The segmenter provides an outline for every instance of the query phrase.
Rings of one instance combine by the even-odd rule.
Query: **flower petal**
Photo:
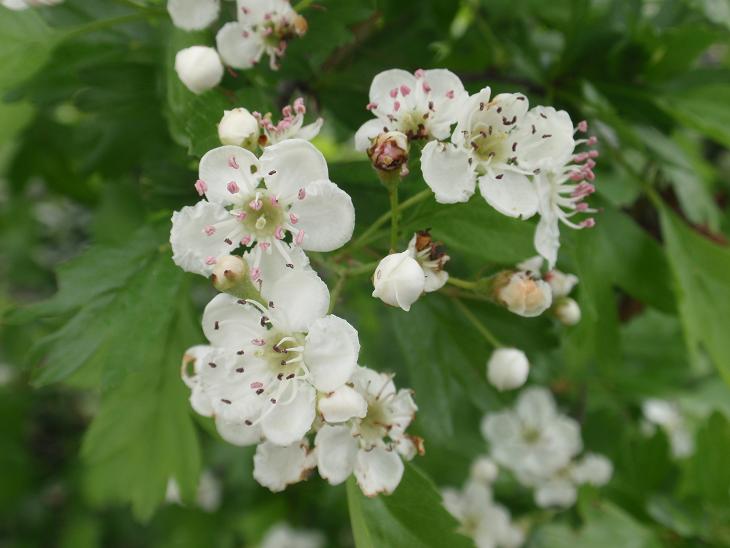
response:
[[[315,122],[305,125],[295,133],[295,138],[302,139],[310,141],[318,135],[321,129],[324,122],[324,118],[318,118]]]
[[[261,422],[262,431],[268,440],[277,445],[288,445],[301,438],[308,432],[312,425],[316,413],[315,408],[316,390],[304,381],[288,381],[288,386],[281,395],[278,401]],[[297,394],[291,399],[295,390]]]
[[[325,421],[331,423],[339,423],[347,421],[353,418],[365,418],[368,406],[366,401],[361,394],[349,386],[343,384],[335,390],[319,398],[318,405],[318,409]]]
[[[268,189],[272,191],[282,202],[287,203],[294,201],[299,190],[305,188],[310,182],[329,179],[326,160],[320,151],[308,141],[303,139],[287,139],[275,145],[266,147],[261,158],[262,172]]]
[[[354,138],[355,149],[358,151],[365,152],[372,144],[372,140],[380,134],[385,133],[386,127],[381,119],[377,118],[366,121],[356,132]]]
[[[538,196],[534,184],[524,175],[512,172],[502,172],[498,178],[486,175],[479,178],[479,188],[482,195],[489,204],[502,214],[512,217],[526,219],[534,215],[538,208]]]
[[[378,110],[384,112],[390,112],[392,104],[395,99],[390,96],[392,90],[397,89],[399,90],[401,86],[406,86],[411,89],[415,89],[416,83],[416,79],[414,75],[402,69],[390,69],[377,74],[372,81],[369,92],[369,98],[371,103],[378,105]]]
[[[252,305],[246,303],[242,304],[237,298],[227,294],[222,293],[215,296],[206,307],[203,314],[202,326],[206,337],[215,346],[237,351],[243,347],[249,346],[252,340],[261,338],[267,332],[266,328],[261,326],[261,312]]]
[[[537,252],[547,261],[548,269],[553,269],[557,260],[558,252],[560,245],[559,223],[557,217],[553,215],[545,215],[543,212],[537,226],[534,237],[534,245]]]
[[[229,66],[234,68],[243,70],[248,69],[255,65],[259,60],[264,50],[264,43],[261,34],[248,29],[237,22],[229,22],[222,26],[216,36],[216,43],[219,54],[224,63]]]
[[[220,9],[220,4],[219,0],[167,0],[167,10],[175,26],[181,29],[189,31],[197,30],[201,30],[207,27],[217,19]]]
[[[284,447],[278,446],[269,442],[265,442],[259,445],[254,456],[254,468],[253,475],[257,482],[275,492],[283,491],[287,485],[299,482],[306,478],[308,472],[313,466],[312,459],[309,454],[308,444],[305,439]]]
[[[226,441],[234,445],[241,446],[253,445],[261,442],[263,438],[260,426],[258,425],[249,426],[242,422],[236,421],[227,421],[220,417],[216,417],[215,424],[219,435]]]
[[[475,180],[476,176],[469,163],[470,156],[464,149],[456,147],[450,144],[431,141],[424,148],[421,155],[421,166],[425,182],[435,194],[436,201],[440,203],[447,203],[466,202],[473,195],[476,185]]]
[[[312,376],[312,381],[318,390],[328,392],[334,390],[349,380],[356,368],[360,346],[357,331],[346,321],[336,316],[329,315],[319,319],[310,326],[309,332],[305,340],[304,360]]]
[[[208,151],[200,160],[199,169],[199,178],[207,185],[206,196],[209,201],[225,205],[230,205],[236,202],[236,197],[240,195],[246,196],[251,194],[258,184],[258,175],[254,175],[254,171],[258,173],[260,169],[259,161],[251,152],[241,147],[230,145],[226,145]],[[232,181],[240,188],[239,192],[233,194],[227,189]]]
[[[324,425],[316,435],[315,442],[319,474],[333,485],[340,484],[352,474],[358,450],[358,443],[350,431],[350,427],[343,425],[336,426]]]
[[[185,206],[179,211],[173,212],[170,239],[173,255],[173,261],[185,271],[208,276],[212,272],[215,259],[230,252],[238,246],[237,242],[229,244],[225,241],[228,231],[236,229],[236,221],[223,206],[202,200],[194,206]],[[217,225],[216,233],[209,235],[205,228]]]
[[[354,471],[357,482],[364,494],[370,498],[381,493],[389,494],[393,492],[400,482],[404,471],[404,465],[397,452],[376,446],[369,451],[363,450],[358,451]]]
[[[355,223],[355,212],[350,196],[335,184],[329,181],[321,180],[308,184],[305,189],[306,196],[293,204],[291,210],[298,218],[297,228],[304,231],[302,248],[309,251],[318,251],[323,252],[335,250],[343,245],[351,239]]]
[[[563,111],[557,111],[551,107],[537,106],[527,112],[518,130],[510,137],[510,141],[517,142],[515,153],[519,166],[525,169],[533,170],[540,169],[559,169],[569,162],[575,147],[575,141],[573,135],[573,124],[567,112]]]
[[[446,69],[433,69],[425,71],[424,80],[430,88],[430,98],[433,103],[435,112],[434,119],[430,122],[436,125],[445,125],[448,131],[450,125],[457,120],[458,115],[468,98],[468,94],[458,76]],[[440,139],[448,137],[448,135],[438,135],[434,132],[434,137]]]
[[[285,331],[294,332],[307,332],[315,321],[325,316],[329,307],[329,291],[327,287],[314,270],[291,270],[279,278],[264,295],[267,301],[273,302],[274,306],[270,308],[269,315],[276,327]]]

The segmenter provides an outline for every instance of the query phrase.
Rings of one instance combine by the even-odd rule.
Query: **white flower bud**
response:
[[[352,418],[364,418],[367,413],[367,403],[361,394],[349,386],[343,385],[334,391],[320,398],[318,404],[318,408],[323,417],[326,422],[333,423],[344,422]]]
[[[240,146],[246,148],[254,148],[258,140],[259,134],[259,124],[255,117],[245,108],[236,108],[232,110],[226,110],[218,125],[218,135],[222,144]]]
[[[566,274],[558,270],[553,270],[545,274],[544,278],[548,283],[552,291],[553,298],[563,297],[568,295],[579,281],[576,275],[570,274]]]
[[[200,94],[218,85],[222,79],[224,69],[217,51],[213,48],[204,46],[193,46],[177,52],[175,62],[175,69],[179,77],[188,89],[194,93]]]
[[[578,304],[574,299],[567,297],[563,297],[558,300],[553,307],[553,311],[558,320],[566,326],[572,326],[577,324],[581,318],[581,311]]]
[[[217,259],[211,278],[213,286],[220,291],[225,292],[238,285],[245,280],[248,274],[248,265],[241,257],[232,255],[227,255]]]
[[[167,0],[167,10],[175,26],[183,30],[192,31],[197,30],[201,30],[207,27],[217,19],[220,9],[220,4],[219,0]]]
[[[399,307],[406,311],[410,310],[410,306],[416,301],[423,292],[425,287],[425,276],[423,270],[417,261],[409,255],[409,251],[391,254],[382,259],[375,271],[373,278],[374,288],[372,296],[379,298],[387,304]]]
[[[529,369],[529,363],[527,357],[521,350],[513,348],[498,348],[492,354],[487,364],[487,377],[490,383],[500,391],[508,390],[517,388],[523,385],[528,377]]]
[[[496,286],[496,297],[497,301],[514,313],[526,317],[534,317],[539,315],[549,308],[552,302],[552,295],[550,287],[545,281],[533,278],[524,272],[519,271],[511,274],[506,284]]]
[[[475,480],[488,484],[493,483],[497,478],[499,470],[493,460],[485,456],[483,456],[476,459],[472,464],[470,470],[470,477]]]

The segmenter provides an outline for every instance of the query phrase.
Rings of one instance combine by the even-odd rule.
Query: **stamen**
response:
[[[228,193],[234,194],[239,193],[240,189],[236,182],[232,181],[228,183],[226,188],[230,192]]]
[[[207,185],[204,180],[198,179],[194,185],[194,186],[199,195],[202,196],[206,193],[208,189]]]
[[[231,156],[228,162],[229,166],[235,169],[239,169],[240,166],[239,165],[235,157],[236,156]]]

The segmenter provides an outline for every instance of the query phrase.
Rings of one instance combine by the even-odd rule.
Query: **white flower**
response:
[[[215,512],[220,506],[222,488],[221,483],[209,470],[203,470],[200,477],[196,494],[196,502],[199,507],[207,512]],[[182,505],[182,499],[178,483],[174,478],[170,478],[167,485],[165,499],[167,503]]]
[[[292,528],[286,523],[281,522],[272,526],[266,533],[258,548],[322,548],[326,545],[326,541],[323,535],[317,531],[296,529]]]
[[[570,326],[576,325],[581,320],[581,310],[578,304],[573,298],[563,297],[557,300],[553,306],[553,311],[558,320],[565,325]]]
[[[520,395],[513,411],[503,411],[486,415],[482,422],[482,433],[490,444],[492,457],[497,463],[519,475],[523,473],[539,477],[548,477],[568,465],[572,458],[580,452],[582,445],[578,423],[569,417],[559,414],[552,396],[549,391],[543,388],[534,387],[524,390]]]
[[[438,243],[433,241],[428,230],[417,232],[412,238],[409,243],[407,251],[418,263],[421,267],[425,277],[424,292],[432,292],[441,289],[448,280],[448,273],[442,269],[450,258],[444,251],[442,246]]]
[[[543,280],[534,278],[525,272],[518,271],[513,273],[506,279],[506,283],[499,283],[496,288],[495,296],[497,301],[514,313],[526,317],[534,317],[540,315],[552,305],[552,295],[549,285]]]
[[[200,94],[217,86],[223,77],[223,66],[215,49],[203,46],[193,46],[177,52],[175,60],[175,70],[183,83],[192,93]]]
[[[323,119],[319,118],[312,123],[304,126],[304,115],[307,111],[306,107],[302,98],[297,98],[292,105],[287,105],[282,108],[282,118],[276,125],[272,121],[272,116],[270,112],[263,116],[257,112],[253,113],[262,129],[263,133],[259,142],[262,147],[274,145],[287,139],[298,139],[311,140],[318,135],[323,123]]]
[[[371,296],[379,298],[387,304],[399,307],[408,312],[411,306],[420,296],[424,292],[426,280],[424,272],[418,261],[412,257],[410,251],[391,254],[382,259],[377,267],[373,276],[374,291]]]
[[[529,363],[525,354],[521,350],[514,348],[498,348],[492,354],[487,364],[487,378],[491,384],[501,391],[514,389],[523,385],[528,377],[529,371]]]
[[[218,136],[222,144],[238,146],[249,149],[255,148],[258,143],[260,128],[257,120],[246,108],[237,108],[230,110],[226,110],[218,125]]]
[[[470,478],[475,481],[481,482],[487,484],[493,483],[497,478],[499,471],[498,467],[490,457],[482,456],[474,460],[470,468]]]
[[[418,70],[413,74],[400,69],[392,69],[380,73],[372,80],[367,108],[377,117],[360,126],[355,136],[355,148],[360,151],[366,151],[371,145],[371,141],[380,134],[392,131],[397,131],[407,135],[409,139],[444,139],[448,137],[451,125],[455,122],[461,107],[467,96],[462,83],[456,75],[446,69]]]
[[[217,19],[220,9],[220,0],[167,0],[167,10],[175,26],[181,29],[189,31],[201,30],[207,27]]]
[[[469,481],[461,491],[454,489],[446,489],[442,491],[444,508],[461,524],[460,531],[474,540],[477,548],[515,548],[521,546],[524,542],[524,535],[522,531],[511,523],[511,518],[509,510],[493,501],[491,489],[484,483]]]
[[[596,486],[602,486],[609,482],[613,473],[613,466],[610,460],[605,457],[606,456],[591,453],[587,453],[583,458],[572,467],[571,474],[575,482],[579,484],[588,484]]]
[[[0,4],[1,5],[9,9],[17,11],[35,7],[50,6],[59,4],[64,0],[3,0]]]
[[[300,36],[306,32],[306,20],[295,12],[287,0],[237,0],[238,12],[238,21],[225,24],[218,32],[216,38],[217,48],[225,64],[238,69],[248,69],[257,63],[265,53],[269,56],[271,69],[278,69],[278,60],[284,54],[287,44],[287,40],[295,36]]]
[[[567,274],[555,269],[553,269],[545,274],[543,277],[549,284],[552,292],[553,298],[567,297],[579,281],[578,277],[572,274]]]
[[[316,413],[317,391],[328,393],[336,390],[348,380],[356,367],[359,345],[357,332],[347,321],[327,313],[329,294],[326,286],[313,271],[299,270],[287,273],[261,292],[269,307],[223,294],[216,296],[205,309],[203,317],[203,332],[215,348],[209,362],[199,366],[195,378],[185,380],[194,392],[201,392],[207,397],[219,431],[228,441],[242,445],[256,443],[262,435],[275,444],[287,445],[303,437],[311,427]]]
[[[293,264],[286,241],[310,251],[332,251],[350,240],[354,226],[354,209],[350,197],[328,178],[327,164],[321,153],[306,140],[291,139],[267,148],[259,160],[250,151],[234,146],[223,146],[207,152],[200,161],[199,178],[195,185],[196,191],[208,198],[173,214],[171,240],[174,262],[187,271],[209,276],[218,257],[229,254],[240,246],[252,247],[254,259],[251,275],[254,281],[258,280],[261,257],[275,252],[283,258],[286,264]]]
[[[285,446],[276,445],[267,441],[258,445],[254,457],[254,468],[253,475],[257,482],[275,492],[283,491],[287,485],[297,483],[305,479],[316,464],[313,453],[309,449],[309,442],[304,439]]]
[[[665,400],[655,398],[651,398],[644,401],[642,405],[643,414],[645,418],[649,423],[660,426],[664,431],[668,438],[673,456],[676,458],[684,458],[694,454],[694,439],[681,413],[679,408],[675,403]]]
[[[380,373],[361,366],[352,377],[353,387],[367,403],[367,412],[363,418],[354,418],[346,423],[337,425],[325,424],[316,435],[315,441],[319,474],[333,484],[343,483],[353,472],[362,492],[368,496],[393,492],[401,480],[404,469],[401,457],[409,460],[423,451],[420,439],[407,436],[405,431],[413,419],[417,409],[409,390],[396,390],[390,375]]]

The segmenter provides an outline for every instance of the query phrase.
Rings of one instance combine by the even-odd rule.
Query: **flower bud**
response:
[[[493,287],[493,294],[494,300],[514,313],[526,317],[534,317],[539,315],[549,308],[552,302],[552,294],[549,286],[545,281],[533,278],[523,271],[506,271],[497,275]]]
[[[256,118],[245,108],[236,108],[232,110],[226,110],[218,125],[218,135],[222,144],[227,145],[233,145],[251,149],[255,147],[258,141],[259,133],[259,124]]]
[[[217,51],[213,48],[204,46],[192,46],[178,52],[175,59],[175,69],[180,79],[189,90],[196,94],[200,94],[218,85],[222,79],[224,69]]]
[[[251,285],[248,264],[241,257],[233,255],[226,255],[217,260],[210,278],[213,286],[219,291],[246,298],[251,296],[249,289]]]
[[[403,177],[408,174],[408,152],[409,148],[407,136],[401,132],[395,131],[388,132],[379,134],[373,141],[372,145],[368,150],[368,154],[375,169],[384,174],[396,173]]]
[[[497,478],[499,470],[493,460],[488,457],[484,456],[476,459],[472,464],[470,470],[470,475],[472,479],[488,484],[493,483]]]
[[[367,403],[363,397],[355,390],[349,386],[344,385],[320,398],[318,404],[318,408],[323,417],[326,422],[333,423],[344,422],[354,417],[363,418],[367,415]]]
[[[304,17],[300,15],[296,15],[293,20],[292,25],[294,32],[297,36],[302,36],[307,33],[308,27],[308,22]]]
[[[377,297],[387,304],[399,307],[406,311],[410,310],[410,306],[415,302],[424,291],[425,283],[425,275],[419,263],[407,251],[400,253],[396,253],[386,256],[378,265],[373,276],[374,289],[372,296]]]
[[[508,390],[517,388],[523,385],[528,377],[529,369],[529,363],[526,356],[521,350],[513,348],[498,348],[492,354],[487,364],[487,377],[490,383],[500,391]]]
[[[574,299],[567,297],[562,297],[556,302],[552,308],[553,313],[560,322],[567,326],[572,326],[577,324],[581,318],[581,311],[579,305]]]
[[[564,273],[558,270],[553,270],[545,274],[544,278],[548,283],[552,291],[553,298],[564,297],[570,293],[579,280],[576,275]]]

